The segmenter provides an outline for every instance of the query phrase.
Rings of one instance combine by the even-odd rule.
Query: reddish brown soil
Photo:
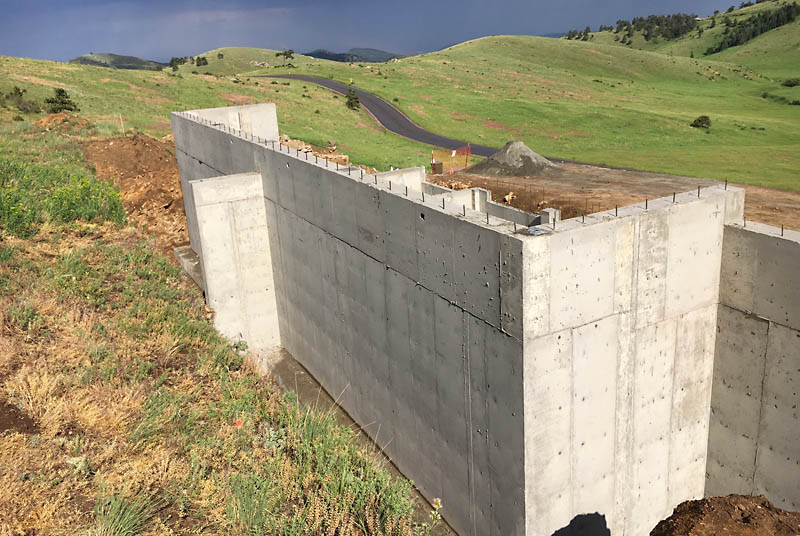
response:
[[[61,112],[59,113],[46,115],[36,122],[36,126],[46,131],[56,131],[63,135],[80,135],[93,134],[95,130],[95,125],[91,122],[77,115],[70,112]]]
[[[651,532],[651,536],[714,536],[722,534],[732,536],[795,536],[800,534],[800,513],[785,511],[774,506],[763,496],[752,497],[737,495],[724,496],[685,502],[679,505],[671,516],[657,525]]]
[[[0,399],[0,435],[8,430],[25,434],[33,434],[38,433],[38,427],[33,420],[15,406]]]
[[[560,170],[531,177],[486,177],[462,173],[443,176],[429,176],[427,180],[447,186],[451,182],[459,182],[467,186],[478,186],[491,190],[496,201],[500,201],[511,192],[515,194],[510,206],[534,212],[549,207],[561,209],[564,219],[578,216],[585,212],[590,213],[643,202],[647,199],[671,196],[673,192],[684,192],[720,183],[714,180],[693,178],[646,172],[614,169],[582,164],[559,163]],[[767,188],[730,184],[746,189],[745,217],[749,220],[800,230],[800,192],[789,192]]]
[[[129,219],[139,226],[145,226],[155,234],[159,248],[169,253],[174,247],[188,242],[180,183],[174,145],[170,139],[160,140],[141,134],[91,141],[84,145],[88,160],[95,168],[98,176],[115,184],[120,190]]]

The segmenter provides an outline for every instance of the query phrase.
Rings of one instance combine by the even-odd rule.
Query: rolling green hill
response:
[[[284,65],[283,58],[276,56],[277,50],[242,47],[225,47],[198,54],[197,58],[204,58],[208,61],[207,65],[197,66],[192,63],[188,62],[180,66],[178,72],[185,74],[191,74],[195,71],[200,74],[208,74],[222,76],[231,76],[259,69],[271,68]],[[296,67],[327,61],[299,54],[294,54],[294,58],[285,63],[290,63]]]
[[[709,56],[704,56],[705,52],[723,38],[726,26],[724,22],[727,17],[733,23],[748,19],[752,16],[790,4],[796,0],[771,0],[699,20],[697,30],[674,40],[665,40],[660,37],[646,42],[641,32],[634,32],[631,44],[627,45],[620,44],[624,32],[618,34],[614,31],[596,32],[591,34],[590,42],[661,53],[669,55],[702,58],[735,63],[754,69],[766,76],[782,79],[788,77],[797,76],[800,69],[800,19],[770,31],[746,43]]]
[[[283,81],[272,84],[268,80],[242,79],[239,84],[226,77],[174,73],[168,69],[160,72],[127,70],[112,70],[92,66],[0,56],[0,96],[10,92],[15,85],[26,91],[25,98],[40,103],[53,95],[53,88],[63,87],[80,107],[80,116],[95,124],[94,134],[101,136],[116,135],[131,128],[159,137],[171,134],[169,113],[173,111],[264,102],[276,102],[281,133],[324,147],[333,139],[341,151],[350,155],[352,161],[388,171],[390,165],[404,167],[421,165],[429,161],[431,148],[379,129],[365,111],[353,112],[345,106],[344,99],[336,98],[329,92],[311,84]],[[23,113],[0,97],[0,125],[13,123],[25,130],[37,131],[32,124],[42,118],[42,113]],[[24,138],[20,138],[21,147],[27,143]]]
[[[438,52],[406,58],[389,64],[360,66],[330,62],[309,63],[292,70],[271,68],[263,73],[305,73],[348,81],[393,102],[418,124],[444,135],[499,147],[510,139],[518,139],[545,155],[588,162],[687,175],[717,178],[789,189],[800,189],[796,172],[800,167],[800,106],[792,106],[761,95],[793,90],[746,67],[707,59],[682,57],[607,44],[521,36],[497,36],[473,40]],[[710,115],[713,124],[709,131],[688,126],[699,115]]]
[[[69,63],[111,68],[131,70],[153,70],[157,71],[163,69],[165,64],[160,63],[131,56],[120,55],[108,53],[90,53],[69,60]]]

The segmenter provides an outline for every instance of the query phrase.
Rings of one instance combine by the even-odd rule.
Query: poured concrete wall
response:
[[[203,247],[200,257],[207,302],[215,311],[214,321],[216,329],[230,339],[246,341],[255,348],[278,346],[280,341],[270,247],[266,218],[261,173],[251,173],[196,180],[190,183],[198,222],[198,234]]]
[[[429,498],[441,497],[448,522],[462,534],[523,534],[522,432],[522,344],[504,319],[521,316],[519,288],[503,287],[510,270],[522,270],[519,256],[514,267],[500,264],[506,250],[520,249],[520,243],[482,224],[482,216],[469,211],[466,217],[443,211],[438,200],[413,190],[398,192],[397,182],[390,192],[386,176],[351,177],[287,154],[260,150],[256,158],[264,180],[268,222],[275,266],[282,345],[303,364],[387,453]]]
[[[714,329],[736,305],[720,306],[720,285],[732,264],[723,253],[723,230],[742,222],[743,191],[716,187],[632,207],[561,222],[516,230],[529,216],[494,209],[480,190],[455,192],[422,182],[419,170],[365,176],[356,168],[341,168],[192,114],[172,115],[181,166],[195,195],[186,197],[187,212],[198,216],[196,248],[210,275],[215,248],[240,242],[234,199],[213,203],[227,208],[211,210],[198,200],[206,187],[223,189],[234,180],[246,181],[248,204],[260,194],[268,246],[259,246],[270,256],[273,299],[263,301],[280,328],[267,327],[387,452],[429,499],[443,498],[445,519],[462,535],[546,535],[587,523],[615,534],[645,535],[681,501],[703,496],[714,457],[709,428],[714,354],[722,351]],[[741,296],[762,295],[741,311],[757,304],[776,318],[768,328],[783,354],[776,354],[773,378],[793,364],[792,324],[798,297],[759,287],[762,283],[741,286]],[[781,275],[782,252],[764,250],[760,271],[767,284]],[[796,433],[779,433],[771,423],[769,448],[783,456]],[[764,453],[762,474],[778,479],[776,469],[787,469]],[[242,334],[254,330],[249,314],[236,318]],[[249,286],[238,282],[224,287],[241,298]],[[248,178],[200,179],[253,172]],[[249,265],[234,256],[229,265],[241,269]]]
[[[527,517],[536,527],[528,533],[550,535],[580,515],[599,514],[613,534],[645,535],[681,501],[703,496],[709,402],[711,393],[721,247],[728,198],[741,193],[713,188],[694,194],[679,195],[674,204],[669,198],[619,210],[619,217],[604,213],[560,222],[553,232],[525,242],[523,283]]]
[[[710,435],[708,448],[707,495],[726,493],[763,494],[779,507],[800,511],[800,364],[800,233],[748,222],[747,226],[727,226],[725,230],[718,319],[718,340],[716,352]]]
[[[262,183],[262,202],[272,264],[280,343],[317,378],[429,499],[442,498],[446,519],[462,534],[524,534],[521,305],[521,242],[505,233],[512,224],[472,210],[439,196],[425,196],[415,182],[421,180],[420,170],[362,176],[359,171],[336,168],[237,132],[232,135],[192,114],[173,114],[176,136],[191,174],[192,210],[198,217],[199,246],[210,304],[220,294],[226,301],[222,314],[248,295],[247,284],[230,280],[232,272],[248,265],[235,255],[239,202],[249,211],[256,188],[248,174],[204,180],[200,177],[257,171]],[[240,330],[254,330],[250,314],[239,316]],[[221,280],[226,293],[210,291],[213,276]],[[225,323],[225,333],[234,333],[233,324]],[[228,198],[239,190],[241,199]],[[204,202],[219,199],[207,209]],[[247,182],[234,188],[234,181]]]
[[[193,121],[187,121],[185,117],[174,113],[171,117],[188,231],[191,245],[195,252],[201,255],[202,243],[200,239],[193,192],[190,186],[191,181],[238,173],[246,173],[254,171],[252,150],[236,152],[227,149],[232,143],[230,134],[234,129],[244,136],[271,142],[279,139],[276,108],[272,103],[199,110],[192,112]],[[204,128],[197,128],[201,123]]]

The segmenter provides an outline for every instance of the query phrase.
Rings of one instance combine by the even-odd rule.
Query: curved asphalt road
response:
[[[457,140],[439,135],[426,130],[416,124],[394,106],[376,95],[354,88],[360,102],[370,114],[374,116],[377,121],[387,129],[395,133],[415,141],[451,150],[466,146],[467,142]],[[347,84],[320,77],[301,75],[263,75],[259,77],[272,78],[284,78],[304,81],[322,86],[345,96],[349,88]],[[470,144],[472,154],[484,157],[489,157],[499,149],[475,144]]]

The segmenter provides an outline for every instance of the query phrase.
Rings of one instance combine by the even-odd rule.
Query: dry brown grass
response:
[[[351,431],[339,429],[329,415],[317,415],[296,405],[267,380],[256,376],[209,325],[202,298],[186,277],[147,246],[146,238],[136,229],[81,224],[60,228],[47,225],[30,241],[7,237],[0,245],[0,283],[0,402],[10,402],[35,421],[36,431],[11,428],[0,432],[0,534],[72,534],[99,527],[100,515],[93,512],[99,497],[147,497],[155,511],[141,534],[243,534],[251,530],[279,531],[302,522],[307,534],[414,534],[408,486],[385,475],[374,456],[352,446]],[[337,480],[345,473],[363,475],[341,488]]]

